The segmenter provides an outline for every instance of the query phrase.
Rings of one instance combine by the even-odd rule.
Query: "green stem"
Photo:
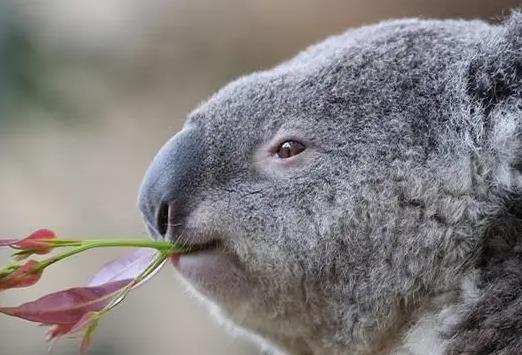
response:
[[[153,248],[159,250],[169,250],[175,247],[180,247],[170,242],[162,241],[156,241],[144,239],[143,240],[139,239],[88,239],[84,240],[49,240],[50,247],[54,248],[58,247],[62,247],[81,246],[89,244],[95,244],[104,247],[104,246],[129,247],[140,247]]]
[[[0,270],[0,278],[4,277],[10,274],[15,271],[22,266],[20,265],[9,265],[1,269]]]
[[[97,248],[114,247],[125,247],[152,248],[158,250],[164,259],[170,255],[177,253],[185,253],[190,251],[189,247],[174,244],[170,242],[162,241],[131,239],[95,239],[91,240],[50,240],[51,248],[64,247],[75,247],[55,255],[41,261],[34,272],[38,272],[55,263],[64,259],[91,249]],[[0,269],[0,278],[7,276],[22,266],[21,264],[12,264]]]
[[[85,240],[73,243],[80,243],[78,244],[72,244],[67,246],[78,246],[78,247],[53,256],[42,261],[41,262],[38,270],[41,270],[61,260],[80,253],[90,249],[104,247],[128,247],[151,248],[155,249],[166,255],[170,255],[176,253],[181,253],[189,251],[189,248],[178,246],[169,242],[163,242],[144,240]]]

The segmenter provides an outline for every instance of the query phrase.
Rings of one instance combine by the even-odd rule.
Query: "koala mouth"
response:
[[[182,254],[190,254],[198,252],[207,251],[208,251],[220,248],[222,245],[221,241],[217,240],[212,240],[210,241],[205,243],[199,244],[182,244],[182,247],[187,248],[190,250]]]

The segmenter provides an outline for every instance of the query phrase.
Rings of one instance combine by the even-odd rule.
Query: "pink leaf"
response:
[[[99,317],[120,302],[129,290],[130,283],[135,282],[140,275],[152,265],[159,255],[159,251],[149,248],[143,248],[105,264],[94,276],[88,286],[68,289],[50,294],[17,307],[0,307],[0,313],[21,318],[51,326],[47,338],[52,343],[62,336],[82,331],[84,332],[81,347],[81,354],[86,353],[90,346],[92,336],[97,325]],[[3,280],[8,280],[19,273],[26,276],[29,266],[24,266],[1,279],[0,280],[0,288]],[[160,269],[163,264],[155,264],[155,268],[140,284],[152,277]],[[22,284],[25,279],[14,278],[15,284]],[[19,253],[15,256],[23,257],[27,255]],[[18,241],[10,245],[18,245]],[[132,284],[133,288],[139,285]]]
[[[56,341],[64,335],[68,334],[74,326],[76,324],[72,323],[74,324],[63,324],[51,325],[46,334],[46,341],[50,343],[49,344],[48,353],[51,354]],[[47,324],[43,324],[41,325],[48,326],[48,324]]]
[[[0,313],[21,318],[32,321],[49,324],[70,324],[78,322],[86,313],[103,309],[117,294],[123,288],[130,283],[133,279],[125,279],[93,287],[85,287],[73,288],[46,295],[34,301],[26,303],[17,307],[0,307]]]
[[[51,351],[55,343],[58,339],[64,335],[76,333],[84,330],[89,327],[95,328],[97,324],[97,317],[96,319],[97,312],[88,312],[82,316],[79,321],[75,323],[65,324],[59,324],[51,325],[47,333],[46,339],[50,344],[49,350]],[[81,349],[82,353],[86,352],[90,344],[90,336],[92,333],[92,329],[89,335],[88,341],[86,335],[83,340]],[[49,325],[47,324],[41,324],[44,325]]]
[[[89,286],[95,286],[125,279],[134,279],[144,271],[154,260],[158,256],[158,252],[156,250],[148,248],[140,248],[122,257],[109,262],[102,266],[96,273],[90,281]],[[146,280],[153,276],[153,272]]]
[[[82,331],[93,325],[93,323],[97,322],[97,318],[98,312],[91,311],[83,315],[81,319],[76,323],[74,325],[70,330],[70,333],[74,333]]]
[[[53,241],[57,238],[56,234],[52,231],[47,229],[40,229],[30,234],[30,235],[25,238],[19,240],[13,239],[4,239],[0,240],[0,246],[9,246],[13,248],[25,250],[31,250],[36,253],[41,254],[46,254],[52,249],[52,245]]]
[[[0,290],[4,290],[14,288],[18,288],[31,286],[38,282],[42,274],[42,270],[38,270],[40,263],[34,260],[29,260],[23,265],[19,268],[9,274],[5,276],[0,278]]]
[[[82,339],[82,341],[80,347],[80,354],[82,355],[87,353],[90,348],[91,345],[92,335],[95,329],[96,328],[91,326],[85,333]]]
[[[91,343],[92,336],[97,326],[98,320],[97,315],[99,314],[96,312],[89,312],[82,317],[75,325],[71,330],[71,333],[77,332],[85,330],[82,340],[80,348],[80,354],[85,354],[89,350]]]
[[[75,325],[75,323],[70,323],[72,324],[59,324],[53,325],[48,329],[47,334],[46,340],[52,342],[64,335],[69,333],[71,330]],[[46,325],[48,324],[43,324]]]

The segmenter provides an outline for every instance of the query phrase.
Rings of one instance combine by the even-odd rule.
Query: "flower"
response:
[[[4,290],[14,288],[18,288],[31,286],[38,282],[42,274],[42,270],[39,269],[40,263],[34,260],[30,260],[23,265],[9,272],[4,273],[0,274],[0,290]]]

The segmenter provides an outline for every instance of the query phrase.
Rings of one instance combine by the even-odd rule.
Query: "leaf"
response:
[[[83,331],[83,337],[80,350],[82,354],[88,351],[92,336],[97,326],[99,318],[109,311],[126,297],[130,291],[150,278],[164,265],[167,255],[150,248],[143,248],[107,263],[94,275],[87,287],[78,287],[53,293],[17,307],[0,307],[0,313],[51,326],[47,334],[47,340],[51,342],[51,346],[59,338],[64,335]],[[15,265],[4,269],[4,280],[20,271],[24,276],[27,271],[22,270],[25,265],[17,270]],[[15,254],[16,257],[26,257],[25,250]]]
[[[126,279],[92,287],[79,287],[53,293],[44,296],[34,301],[23,304],[17,307],[0,307],[0,313],[36,322],[50,324],[69,324],[78,322],[86,313],[103,309],[118,293],[122,289],[130,283],[133,279]]]
[[[55,325],[49,324],[42,324],[40,325],[46,326],[50,326],[46,334],[46,340],[49,344],[48,351],[49,354],[51,354],[54,346],[57,340],[58,340],[64,335],[69,334],[72,328],[74,327],[75,323],[71,323],[73,324],[59,324]]]
[[[64,335],[77,333],[89,328],[90,327],[95,328],[97,325],[97,318],[98,312],[89,312],[84,314],[80,320],[76,323],[64,324],[59,324],[51,325],[47,333],[46,341],[50,343],[49,348],[49,352],[51,352],[54,345],[57,340]],[[87,332],[84,336],[84,340],[82,341],[81,352],[84,353],[88,350],[90,343],[90,336],[89,339],[86,338]],[[91,335],[94,329],[90,331],[89,335]],[[48,324],[41,324],[44,325],[50,325]]]
[[[34,260],[29,260],[23,265],[17,269],[0,278],[0,290],[4,290],[14,288],[19,288],[31,286],[38,282],[42,274],[42,270],[38,270],[40,263]]]
[[[41,325],[52,326],[48,329],[47,333],[46,340],[50,342],[53,342],[62,336],[69,333],[75,325],[77,323],[71,323],[69,324],[43,324]]]
[[[30,250],[21,250],[17,252],[12,254],[11,253],[11,258],[15,260],[16,261],[21,261],[33,255],[34,253],[34,251]]]
[[[4,239],[0,240],[0,246],[7,246],[18,249],[26,250],[30,250],[38,254],[45,254],[49,252],[52,248],[52,242],[57,238],[56,234],[52,231],[47,229],[40,229],[30,234],[30,235],[25,238],[19,240],[13,239]]]
[[[97,326],[99,317],[98,318],[99,312],[89,312],[82,317],[74,326],[70,331],[70,333],[73,333],[85,330],[82,340],[80,348],[80,354],[85,354],[89,349],[91,344],[92,336]]]
[[[70,333],[74,333],[82,331],[88,328],[97,322],[98,318],[99,312],[96,312],[92,311],[83,315],[81,319],[76,323],[73,326],[70,330]]]
[[[158,255],[156,250],[148,248],[140,248],[122,257],[109,262],[104,265],[98,270],[89,283],[89,286],[96,286],[110,282],[118,281],[124,279],[134,279],[150,266]],[[145,281],[144,279],[140,284],[152,277],[154,273],[150,274]],[[157,270],[161,269],[159,266]]]

